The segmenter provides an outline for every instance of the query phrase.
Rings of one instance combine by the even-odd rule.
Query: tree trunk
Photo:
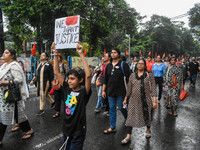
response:
[[[41,41],[41,34],[40,27],[41,26],[37,25],[37,35],[36,42],[37,40],[37,45],[36,52],[37,50],[40,56],[41,53],[41,44],[42,46]]]
[[[1,9],[0,10],[0,54],[3,54],[4,48],[5,50],[4,43],[4,38],[3,25],[3,15]]]

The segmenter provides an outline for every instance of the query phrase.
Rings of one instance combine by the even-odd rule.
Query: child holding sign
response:
[[[69,150],[67,149],[73,150],[71,149],[81,150],[83,146],[85,138],[86,130],[86,106],[88,102],[92,92],[91,91],[91,75],[89,67],[85,58],[82,51],[83,47],[81,45],[79,41],[76,49],[82,61],[84,70],[80,68],[73,68],[69,70],[67,74],[68,80],[64,81],[59,69],[58,58],[57,53],[58,55],[58,52],[55,48],[55,43],[52,43],[51,49],[52,49],[54,57],[54,72],[56,76],[64,90],[65,96],[64,100],[65,106],[63,126],[63,131],[64,141],[65,141],[62,147],[61,148],[65,146],[64,150],[65,149]]]

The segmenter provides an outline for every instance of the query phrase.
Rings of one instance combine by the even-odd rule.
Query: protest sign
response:
[[[55,29],[54,40],[56,47],[56,49],[61,49],[76,48],[77,43],[75,42],[79,41],[80,25],[80,17],[78,14],[77,16],[73,16],[61,18],[59,18],[55,20]]]

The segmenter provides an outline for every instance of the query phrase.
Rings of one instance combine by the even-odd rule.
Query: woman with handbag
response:
[[[127,87],[127,89],[126,96],[124,100],[123,105],[126,105],[129,98],[128,111],[128,116],[125,124],[127,133],[126,138],[124,138],[121,142],[121,144],[126,144],[130,142],[131,140],[131,136],[132,128],[135,127],[137,128],[146,126],[147,127],[146,134],[146,138],[150,138],[151,136],[151,132],[150,128],[152,119],[152,110],[156,108],[157,106],[156,93],[156,85],[155,80],[152,73],[147,71],[146,67],[146,63],[144,59],[139,59],[138,63],[137,64],[137,72],[131,74]],[[153,100],[152,102],[151,96],[152,94]]]
[[[61,101],[63,101],[64,95],[63,88],[58,81],[58,79],[56,77],[56,75],[53,82],[52,81],[52,86],[54,90],[55,105],[55,109],[56,113],[51,117],[56,118],[60,116],[60,113]],[[69,69],[68,68],[67,64],[62,62],[63,58],[62,54],[60,53],[58,53],[58,60],[60,72],[64,80],[66,80],[66,75]]]
[[[0,122],[0,147],[2,147],[2,140],[4,136],[7,126],[8,125],[12,125],[17,117],[20,129],[25,133],[22,139],[26,139],[31,137],[33,135],[33,131],[31,127],[30,126],[29,122],[25,113],[25,107],[24,100],[28,98],[29,96],[28,89],[27,89],[25,77],[22,69],[16,60],[16,52],[14,49],[10,48],[6,48],[3,54],[2,59],[6,62],[1,66],[0,71]],[[10,88],[14,86],[19,88]],[[14,95],[13,94],[12,96],[13,92],[17,92]],[[9,89],[10,91],[7,90]]]
[[[99,72],[97,74],[98,76],[96,77],[98,77],[96,81],[96,86],[98,90],[97,89],[98,99],[97,104],[95,109],[94,112],[99,113],[100,111],[101,106],[103,106],[104,99],[102,97],[102,87],[103,83],[102,85],[103,79],[103,72],[102,71],[104,67],[104,58],[101,59],[100,68],[95,71]]]
[[[48,54],[46,52],[42,52],[40,57],[41,61],[41,62],[38,66],[36,72],[36,77],[35,75],[30,83],[30,85],[34,85],[32,84],[35,83],[37,87],[37,95],[40,96],[40,109],[38,113],[35,115],[40,116],[44,114],[44,110],[45,100],[47,98],[51,104],[50,109],[51,107],[51,109],[55,107],[55,103],[53,99],[52,98],[49,93],[51,89],[51,84],[54,78],[54,75],[53,68],[50,62],[48,62]]]
[[[164,85],[166,86],[165,90],[166,89],[165,103],[165,107],[171,110],[169,113],[170,115],[174,115],[176,117],[178,116],[177,111],[178,104],[180,92],[181,88],[183,88],[183,73],[180,67],[176,65],[176,63],[175,56],[174,58],[173,56],[169,58],[170,65],[166,67],[164,74]]]

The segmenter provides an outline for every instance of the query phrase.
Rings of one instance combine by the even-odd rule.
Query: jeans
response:
[[[109,101],[109,105],[110,119],[110,127],[115,128],[116,126],[116,104],[117,102],[118,106],[119,109],[122,113],[125,119],[127,118],[127,110],[123,108],[123,105],[124,97],[120,96],[116,97],[112,97],[110,96],[108,97]]]
[[[98,96],[98,101],[96,107],[96,109],[100,110],[101,106],[103,105],[104,99],[103,100],[102,96]]]
[[[67,145],[65,149],[63,150],[82,150],[84,144],[85,136],[83,135],[81,136],[73,136],[68,138]],[[68,137],[64,135],[63,140],[63,144],[67,138]]]
[[[197,74],[191,74],[190,77],[191,81],[190,79],[191,83],[191,84],[195,85],[197,76]]]

